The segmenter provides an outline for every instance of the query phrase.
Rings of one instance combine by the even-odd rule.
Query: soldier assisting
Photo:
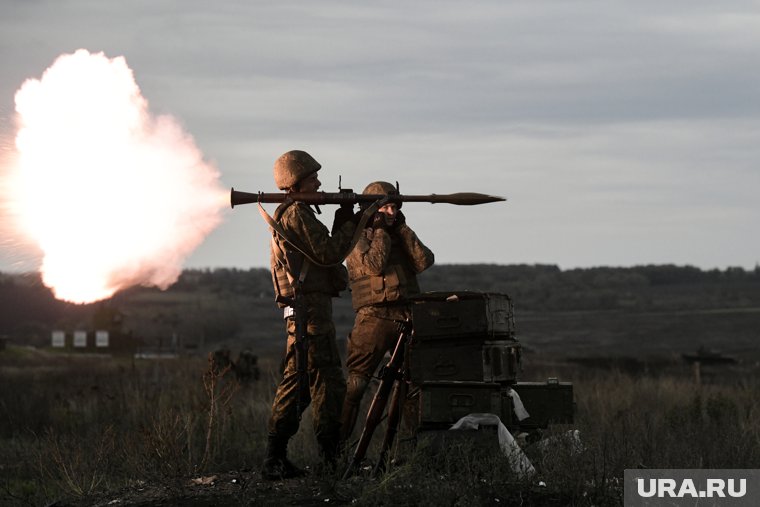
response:
[[[313,426],[322,457],[329,463],[334,462],[339,442],[340,416],[346,388],[336,341],[336,333],[332,318],[332,298],[347,287],[346,268],[341,264],[350,247],[361,212],[353,213],[353,206],[340,208],[336,211],[331,235],[307,204],[287,199],[275,211],[271,249],[271,266],[274,286],[279,306],[284,309],[288,337],[283,377],[276,391],[268,427],[268,442],[261,474],[268,479],[281,479],[304,475],[303,471],[289,461],[286,453],[288,441],[298,430],[301,414],[308,404],[312,406]],[[316,174],[322,166],[306,152],[295,150],[281,155],[274,164],[274,179],[279,189],[289,192],[316,192],[321,184]],[[299,306],[305,314],[307,351],[308,393],[296,365],[296,319],[292,309],[282,301],[295,301],[299,297]]]
[[[416,234],[406,223],[400,204],[388,203],[380,208],[347,258],[353,306],[356,312],[355,323],[348,340],[346,365],[348,370],[347,392],[341,418],[341,440],[345,441],[350,438],[356,422],[361,401],[371,378],[387,351],[392,351],[398,338],[397,321],[409,319],[411,314],[407,299],[420,292],[417,275],[434,264],[434,254],[418,238]],[[365,188],[363,193],[388,195],[396,192],[396,188],[390,183],[380,181],[372,183]],[[405,412],[412,410],[418,393],[411,389]],[[411,419],[407,414],[404,432],[407,437],[412,437]]]

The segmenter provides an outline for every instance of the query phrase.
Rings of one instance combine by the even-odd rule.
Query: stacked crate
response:
[[[420,295],[412,302],[413,337],[409,351],[409,369],[411,381],[420,387],[420,429],[434,429],[447,427],[464,416],[473,413],[492,413],[498,415],[505,425],[511,428],[526,426],[544,427],[549,422],[572,422],[572,385],[553,381],[542,383],[518,383],[521,364],[521,345],[516,339],[512,301],[506,294],[460,291],[456,292],[431,292]],[[514,409],[513,391],[517,392],[531,417],[519,422]]]

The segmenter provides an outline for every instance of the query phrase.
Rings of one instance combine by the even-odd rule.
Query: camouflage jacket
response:
[[[330,267],[311,264],[301,287],[304,293],[320,292],[334,296],[346,288],[347,282],[346,268],[342,264],[352,239],[356,226],[350,222],[345,223],[331,236],[327,227],[318,220],[313,210],[306,203],[297,202],[280,205],[274,217],[291,241],[316,262]],[[270,253],[270,261],[276,294],[292,296],[293,290],[288,280],[286,269],[278,260],[273,243]],[[279,235],[273,232],[273,242],[293,252],[296,258],[304,257],[279,237]],[[297,278],[299,273],[290,273]],[[300,266],[296,266],[296,270],[301,270]]]
[[[382,229],[377,230],[366,229],[363,235],[347,258],[347,263],[352,294],[352,302],[355,310],[370,305],[380,305],[405,301],[408,297],[421,292],[415,276],[434,264],[434,253],[422,243],[412,229],[405,222],[392,235]]]

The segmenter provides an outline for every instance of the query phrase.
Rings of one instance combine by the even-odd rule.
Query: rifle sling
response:
[[[327,268],[341,264],[356,245],[360,238],[367,223],[372,216],[379,208],[379,201],[376,201],[364,211],[358,225],[357,225],[349,247],[340,261],[330,264],[325,264],[317,261],[303,249],[290,239],[282,228],[264,209],[259,202],[258,204],[259,212],[270,228],[294,248],[304,255],[307,260],[311,263],[318,266]],[[308,262],[301,271],[307,270]]]
[[[297,280],[291,272],[290,266],[280,246],[276,241],[273,234],[271,241],[271,248],[279,264],[283,267],[289,283],[294,289],[301,287],[307,276],[311,263],[307,258],[303,260]],[[275,275],[274,279],[277,286],[277,293],[281,294],[278,279]]]

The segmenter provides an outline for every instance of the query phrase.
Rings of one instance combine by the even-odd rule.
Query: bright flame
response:
[[[152,117],[124,57],[109,59],[103,53],[93,54],[83,49],[59,57],[40,79],[28,79],[15,95],[18,125],[15,160],[8,184],[10,205],[24,232],[42,249],[43,257],[40,269],[44,283],[61,299],[81,303],[107,298],[122,288],[138,284],[168,287],[180,275],[183,261],[219,223],[228,197],[220,187],[218,171],[206,161],[190,136],[169,116]]]

